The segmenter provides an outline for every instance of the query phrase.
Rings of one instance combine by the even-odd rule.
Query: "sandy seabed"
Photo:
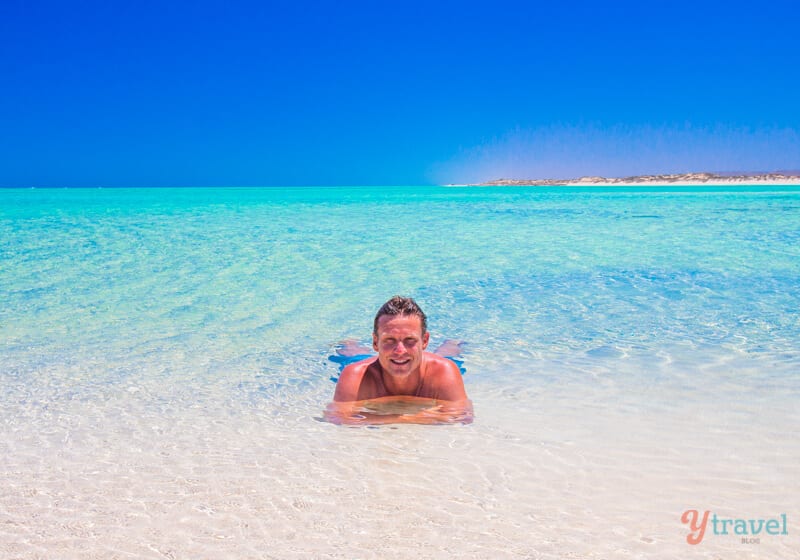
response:
[[[765,401],[766,394],[740,394],[737,386],[713,388],[718,400],[688,401],[679,394],[693,378],[672,378],[645,389],[650,405],[641,406],[641,389],[601,377],[594,383],[567,378],[562,385],[521,389],[512,379],[508,391],[476,381],[468,385],[476,407],[477,422],[467,426],[339,427],[319,421],[331,384],[321,384],[294,401],[288,391],[275,401],[236,408],[165,389],[157,384],[133,384],[98,399],[54,402],[30,424],[23,409],[6,421],[0,441],[0,558],[91,558],[410,558],[795,558],[799,487],[796,469],[800,455],[796,437],[786,431],[799,420],[790,402]],[[709,510],[723,517],[789,517],[789,536],[761,537],[759,544],[743,544],[740,537],[708,534],[700,545],[688,546],[680,515],[687,509]]]

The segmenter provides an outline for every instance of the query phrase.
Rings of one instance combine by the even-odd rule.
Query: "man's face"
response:
[[[418,369],[422,362],[423,352],[427,348],[429,337],[429,332],[422,333],[421,319],[415,315],[384,315],[379,318],[377,334],[373,334],[373,347],[378,354],[380,364],[384,371],[391,375],[401,377],[407,376]]]

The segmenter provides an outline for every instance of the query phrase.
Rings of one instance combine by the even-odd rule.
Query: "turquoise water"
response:
[[[183,363],[172,354],[201,352],[214,362],[186,374],[193,380],[247,367],[265,368],[276,360],[305,359],[307,363],[300,374],[310,382],[325,377],[323,356],[330,345],[345,336],[367,337],[373,311],[394,292],[419,298],[432,318],[432,333],[467,340],[474,351],[504,357],[511,343],[528,358],[567,359],[594,355],[600,361],[619,352],[653,355],[664,347],[705,348],[751,358],[764,376],[798,367],[800,331],[796,311],[800,298],[800,189],[771,187],[681,190],[451,189],[153,189],[2,190],[1,254],[3,369],[24,384],[33,370],[67,360],[108,360],[98,375],[110,384],[146,374],[131,359],[151,359],[149,374],[169,377]]]
[[[368,340],[374,311],[395,293],[413,296],[428,314],[433,346],[447,338],[466,340],[465,383],[477,411],[475,425],[436,431],[431,440],[465,452],[458,465],[482,448],[485,461],[462,471],[442,459],[440,476],[458,480],[447,506],[436,505],[445,525],[466,516],[518,524],[514,536],[483,531],[483,544],[452,549],[465,555],[504,551],[509,558],[570,554],[592,557],[581,537],[566,537],[544,522],[549,511],[511,511],[512,494],[491,515],[485,512],[492,498],[515,486],[539,496],[565,480],[545,455],[588,476],[592,456],[601,470],[638,456],[638,472],[618,481],[622,489],[646,471],[658,478],[656,449],[671,441],[672,467],[709,469],[696,486],[673,483],[674,507],[641,504],[603,513],[618,527],[646,517],[653,522],[639,534],[609,534],[597,516],[579,519],[587,532],[596,529],[609,552],[627,540],[681,552],[682,526],[668,522],[675,509],[692,506],[717,473],[703,460],[742,444],[731,457],[758,491],[745,493],[727,483],[707,496],[711,507],[738,509],[768,502],[797,519],[797,483],[788,473],[798,456],[794,435],[800,418],[794,408],[800,389],[800,187],[743,187],[705,188],[472,188],[58,189],[0,190],[0,408],[2,472],[38,494],[25,499],[4,494],[6,516],[32,527],[31,508],[47,506],[92,524],[97,548],[136,552],[110,535],[141,501],[134,497],[89,516],[85,510],[109,487],[125,486],[130,479],[148,480],[151,489],[173,470],[211,494],[221,474],[253,462],[277,490],[262,497],[280,523],[238,540],[246,548],[268,537],[282,543],[293,530],[299,539],[319,534],[319,555],[327,544],[346,557],[377,549],[369,534],[331,545],[331,517],[278,507],[301,486],[310,505],[357,479],[361,493],[387,509],[392,491],[412,491],[418,501],[441,485],[435,475],[406,487],[369,486],[362,471],[326,470],[324,454],[368,452],[404,469],[431,468],[429,460],[413,461],[415,446],[433,445],[416,427],[372,430],[361,435],[317,421],[332,394],[336,366],[325,359],[340,339]],[[65,543],[69,525],[44,537],[32,529],[16,539],[19,554],[45,549],[81,557],[81,536]],[[151,536],[140,526],[140,541],[204,555],[217,549],[192,534]],[[589,498],[571,494],[566,485],[549,499],[585,512]],[[680,430],[698,417],[707,422],[683,450]],[[726,445],[718,438],[748,429],[758,437],[752,442]],[[277,556],[298,558],[311,550],[295,540]],[[107,476],[95,485],[74,484],[100,465]],[[409,529],[422,517],[412,504],[400,508]],[[535,484],[527,477],[533,464],[554,475]],[[528,467],[496,466],[510,450]],[[405,438],[414,438],[406,464],[395,455]],[[239,497],[238,520],[255,515]],[[600,438],[611,446],[604,456],[593,446]],[[169,504],[186,499],[163,488]],[[639,424],[627,440],[618,427]],[[157,528],[159,509],[144,512]],[[395,542],[397,557],[414,552]],[[305,467],[309,486],[294,477]],[[146,461],[130,449],[152,450]],[[735,546],[720,537],[715,546]]]

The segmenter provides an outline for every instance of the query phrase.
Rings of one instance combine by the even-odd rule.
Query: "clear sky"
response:
[[[686,1],[587,2],[285,1],[68,1],[4,0],[0,4],[0,186],[241,186],[274,185],[407,185],[481,181],[501,177],[570,177],[591,174],[613,176],[660,172],[800,169],[800,2],[722,2]]]

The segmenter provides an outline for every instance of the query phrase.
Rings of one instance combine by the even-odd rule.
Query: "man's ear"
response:
[[[422,339],[423,345],[423,349],[424,351],[427,347],[429,342],[430,334],[427,330],[423,335]]]
[[[377,353],[378,351],[378,341],[377,336],[374,332],[372,336],[373,338],[373,351],[374,349]]]

